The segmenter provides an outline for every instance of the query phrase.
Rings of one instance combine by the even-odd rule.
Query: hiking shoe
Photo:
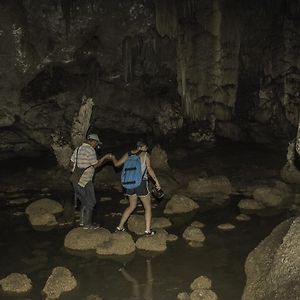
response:
[[[124,232],[125,230],[124,226],[123,228],[121,228],[118,226],[117,228],[116,226],[115,232]]]
[[[151,231],[147,231],[146,229],[145,234],[147,236],[152,236],[156,234],[156,231],[155,231],[151,229],[149,230]]]

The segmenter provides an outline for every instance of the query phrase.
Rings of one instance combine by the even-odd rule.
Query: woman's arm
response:
[[[146,161],[146,165],[148,173],[153,180],[154,180],[156,188],[159,189],[161,189],[159,182],[155,174],[153,169],[152,169],[149,156],[147,154]]]
[[[105,160],[112,160],[113,156],[110,152],[109,154],[104,155],[103,157],[99,159],[97,163],[93,165],[94,167],[95,168],[100,167],[103,163]]]
[[[122,159],[117,160],[115,156],[113,154],[112,157],[112,161],[115,167],[119,167],[124,164],[124,163],[128,158],[128,153],[126,153],[120,158]]]

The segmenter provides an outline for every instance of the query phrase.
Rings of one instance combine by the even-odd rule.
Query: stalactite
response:
[[[156,23],[156,27],[158,32],[162,37],[167,36],[171,38],[176,38],[177,34],[178,19],[177,12],[177,1],[175,0],[157,0],[155,1]]]
[[[66,32],[66,36],[68,36],[70,31],[71,22],[71,18],[74,5],[74,0],[60,0],[63,16],[65,20]]]

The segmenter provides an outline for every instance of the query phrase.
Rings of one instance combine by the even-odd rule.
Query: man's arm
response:
[[[103,156],[103,157],[98,160],[96,164],[93,165],[95,169],[96,168],[99,167],[103,164],[105,160],[112,160],[113,155],[110,153]]]

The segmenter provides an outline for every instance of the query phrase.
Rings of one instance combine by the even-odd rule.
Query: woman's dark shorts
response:
[[[148,180],[143,180],[140,185],[136,188],[132,189],[126,189],[125,191],[125,195],[131,196],[132,195],[137,195],[138,197],[142,197],[147,196],[150,192],[148,186]]]

